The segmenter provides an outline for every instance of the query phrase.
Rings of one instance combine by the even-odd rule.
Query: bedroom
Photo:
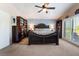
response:
[[[10,55],[10,54],[11,53],[11,55],[54,55],[53,53],[56,53],[56,55],[74,55],[79,55],[78,49],[79,48],[75,46],[79,46],[79,24],[77,23],[79,18],[78,15],[79,17],[79,15],[75,13],[77,12],[78,14],[79,12],[78,7],[79,9],[79,3],[48,3],[50,4],[46,3],[6,3],[8,4],[4,3],[0,3],[0,15],[1,13],[0,18],[1,18],[0,20],[1,24],[0,26],[1,30],[0,32],[4,32],[2,33],[0,33],[1,37],[0,38],[0,49],[3,49],[0,51],[2,54],[0,55]],[[9,53],[6,52],[8,51],[10,51],[8,50],[13,51]],[[25,53],[25,54],[23,53],[27,51],[28,53],[29,54]],[[19,54],[15,53],[17,52],[21,54]],[[36,52],[36,54],[32,54],[35,52]],[[26,51],[25,49],[26,47],[27,49]],[[41,49],[41,51],[37,51],[39,50]],[[47,4],[48,6],[48,7],[46,6]],[[70,49],[67,48],[71,47],[70,48]],[[56,49],[56,50],[54,49],[55,47]],[[50,52],[48,50],[49,48]],[[41,53],[44,52],[44,54]],[[53,8],[48,8],[51,7]],[[76,11],[77,9],[78,11]],[[5,19],[5,23],[4,21]],[[10,48],[11,47],[13,48]],[[30,48],[32,49],[29,49]],[[31,51],[33,52],[30,52]]]
[[[19,4],[15,3],[16,4],[12,4],[21,11],[22,11],[22,12],[24,15],[26,11],[27,14],[26,15],[28,16],[24,17],[27,19],[25,19],[27,24],[26,23],[27,31],[27,36],[28,36],[29,36],[28,32],[30,31],[28,30],[31,30],[38,35],[41,35],[41,38],[43,35],[43,38],[40,40],[42,41],[43,40],[44,41],[46,39],[42,39],[48,37],[46,38],[51,38],[49,39],[51,40],[47,40],[51,42],[53,41],[51,39],[56,39],[54,41],[55,41],[54,44],[57,40],[58,43],[55,43],[58,45],[59,44],[58,39],[58,27],[57,29],[58,24],[57,21],[60,21],[61,23],[61,20],[57,20],[57,19],[59,16],[58,13],[56,13],[58,8],[59,9],[60,7],[60,11],[62,7],[66,7],[67,8],[67,3],[66,6],[63,2],[62,4],[57,3],[51,4],[53,3],[44,3],[46,4],[40,3],[32,3],[22,4],[24,3]],[[16,26],[17,25],[17,28],[19,26],[19,28],[18,28],[20,32],[20,34],[18,34],[20,37],[21,33],[22,27],[25,25],[23,23],[22,26],[20,26],[22,24],[18,24],[20,22],[24,23],[23,22],[22,18],[23,19],[21,16],[20,19],[17,18],[19,18],[18,16],[16,17],[12,17],[16,19],[15,20],[17,20],[17,19],[20,21],[16,21],[15,23],[17,22]],[[48,12],[41,10],[43,7],[43,5],[49,5],[47,6],[51,8],[48,9]],[[16,40],[20,41],[21,41],[19,38],[19,40],[16,38],[14,38],[14,35],[13,37],[13,40],[16,39],[15,41],[18,41]],[[50,36],[51,35],[55,35],[56,37],[53,38],[52,36],[50,37],[52,38],[46,36]],[[42,6],[42,8],[37,7],[39,6]],[[74,5],[72,4],[68,4],[68,5],[72,6],[70,5]],[[61,32],[60,36],[62,36],[62,32]],[[26,5],[27,7],[28,8],[24,8]],[[59,7],[56,5],[61,5]],[[14,33],[14,30],[17,30],[15,29],[14,28],[13,32]],[[43,8],[46,9],[46,6]],[[59,26],[62,26],[60,23]],[[15,35],[18,36],[16,34],[12,34]],[[26,40],[28,41],[31,39]],[[61,27],[60,31],[62,29]],[[23,7],[24,9],[22,9]],[[51,13],[52,11],[53,13]],[[61,13],[63,13],[62,11]],[[55,14],[53,14],[54,12]],[[58,17],[56,17],[57,15]],[[29,37],[26,37],[28,38],[29,38]],[[25,40],[21,40],[23,41]],[[39,39],[38,41],[40,41]]]

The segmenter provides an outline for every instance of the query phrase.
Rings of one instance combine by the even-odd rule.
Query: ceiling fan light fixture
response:
[[[46,9],[45,7],[43,10],[44,12],[48,10]]]
[[[42,11],[46,12],[47,13],[48,13],[48,9],[55,9],[55,7],[48,7],[49,3],[45,3],[41,6],[36,5],[34,6],[42,9],[37,12],[40,13]]]

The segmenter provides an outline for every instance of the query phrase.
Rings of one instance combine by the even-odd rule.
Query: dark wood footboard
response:
[[[40,35],[35,33],[31,31],[29,31],[29,35],[28,36],[29,40],[29,44],[45,44],[52,43],[56,43],[56,45],[59,45],[58,35],[57,32],[52,33],[48,35]]]

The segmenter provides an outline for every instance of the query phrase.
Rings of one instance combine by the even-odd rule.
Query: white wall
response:
[[[75,12],[78,8],[79,10],[79,3],[75,3],[69,10],[66,10],[68,11],[64,13],[59,19],[65,20],[63,19],[67,16],[74,16],[75,14]]]
[[[10,45],[11,37],[11,22],[10,15],[8,13],[1,11],[0,12],[0,49],[1,49]]]
[[[10,3],[0,3],[0,10],[4,11],[8,13],[13,16],[18,16],[23,15],[18,11],[20,10],[18,10]]]
[[[0,49],[4,48],[10,45],[12,36],[10,35],[12,35],[11,24],[11,19],[12,21],[11,17],[14,16],[24,16],[19,12],[20,11],[16,9],[12,4],[8,3],[0,3]]]
[[[36,25],[40,23],[43,23],[47,25],[52,25],[50,24],[55,25],[56,24],[56,20],[52,19],[29,19],[27,20],[28,24],[28,28],[29,30],[29,25],[32,24],[32,25]]]

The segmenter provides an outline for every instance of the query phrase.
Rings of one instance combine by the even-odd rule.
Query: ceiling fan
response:
[[[41,6],[35,5],[35,7],[42,8],[42,9],[37,12],[40,13],[42,11],[46,11],[44,12],[48,13],[48,9],[51,9],[49,10],[53,9],[54,11],[55,7],[48,7],[49,3],[45,3]]]

